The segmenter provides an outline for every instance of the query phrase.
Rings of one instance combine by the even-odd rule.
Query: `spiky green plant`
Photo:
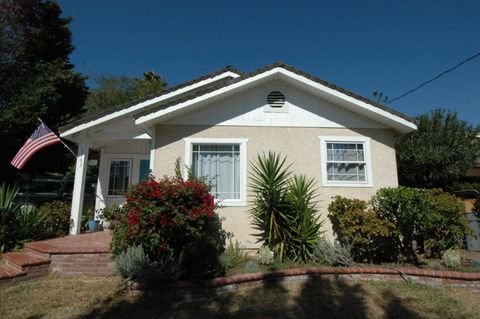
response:
[[[17,186],[9,186],[4,183],[0,184],[0,253],[11,248],[14,244],[15,235],[14,232],[14,226],[15,218],[17,214],[21,209],[22,203],[16,200],[19,198],[17,197],[19,189]]]
[[[258,155],[257,160],[251,165],[253,173],[250,187],[254,195],[254,199],[251,211],[252,222],[255,228],[261,232],[257,234],[260,242],[273,251],[280,260],[287,256],[296,262],[311,260],[314,246],[320,235],[321,223],[317,215],[315,199],[317,195],[315,189],[315,182],[313,178],[309,179],[303,175],[292,175],[290,171],[290,165],[286,165],[286,159],[273,152],[267,154]]]
[[[286,253],[294,262],[303,262],[311,259],[316,244],[321,234],[320,230],[322,223],[316,209],[317,202],[315,199],[317,196],[315,186],[315,182],[313,178],[308,179],[305,175],[294,175],[289,183],[287,196],[291,206],[292,212],[289,216],[287,235],[288,239],[286,242]]]
[[[281,158],[280,154],[276,154],[272,151],[267,154],[259,154],[255,162],[251,163],[252,174],[250,188],[254,195],[253,204],[250,211],[253,227],[261,232],[257,234],[260,243],[261,241],[281,258],[283,257],[286,238],[285,231],[288,221],[288,214],[291,212],[290,203],[287,196],[287,192],[291,174],[289,170],[290,165],[286,165],[286,158]]]

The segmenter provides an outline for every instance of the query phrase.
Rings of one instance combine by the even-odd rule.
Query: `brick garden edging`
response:
[[[180,289],[186,289],[204,287],[219,288],[233,286],[241,286],[253,284],[260,281],[278,279],[289,277],[297,277],[301,280],[305,279],[309,276],[316,276],[327,279],[337,279],[341,280],[356,279],[397,282],[408,281],[426,285],[437,286],[444,285],[448,286],[461,287],[480,289],[480,273],[464,273],[460,272],[431,270],[408,268],[395,268],[373,267],[351,267],[347,268],[339,267],[306,268],[305,269],[297,268],[235,275],[226,277],[220,277],[209,280],[205,280],[197,282],[185,281],[181,281],[173,283],[168,287]],[[138,283],[132,282],[129,288],[133,290],[142,290],[142,286]]]

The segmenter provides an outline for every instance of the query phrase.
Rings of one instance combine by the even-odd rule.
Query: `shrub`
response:
[[[455,268],[459,266],[460,266],[461,262],[460,254],[457,250],[453,250],[449,249],[449,250],[444,251],[442,255],[442,262],[446,267],[451,268]]]
[[[372,262],[393,261],[398,257],[397,246],[397,234],[395,229],[395,225],[391,222],[380,218],[374,210],[367,210],[367,202],[356,199],[348,199],[337,195],[327,208],[329,212],[328,216],[332,223],[333,230],[337,234],[340,244],[346,246],[351,246],[351,251],[355,260],[361,262]]]
[[[322,237],[315,246],[313,253],[313,260],[317,263],[322,265],[333,266],[350,266],[353,261],[350,250],[350,246],[344,246],[337,242],[332,243]]]
[[[286,165],[286,159],[270,151],[267,155],[258,155],[257,159],[251,166],[253,171],[251,188],[254,195],[253,207],[250,211],[254,227],[260,231],[257,235],[260,241],[277,255],[280,261],[286,256],[297,262],[310,260],[314,244],[319,239],[321,223],[316,215],[315,184],[314,179],[308,179],[302,175],[292,175],[290,171],[290,165]]]
[[[70,206],[68,202],[67,202],[57,200],[52,202],[41,205],[38,210],[46,215],[45,228],[45,233],[46,237],[58,237],[63,236],[68,234],[70,226]]]
[[[233,268],[243,263],[247,260],[247,255],[242,245],[236,240],[234,242],[230,239],[224,253],[220,257],[220,262],[222,266],[226,269]]]
[[[432,228],[435,222],[436,217],[433,212],[431,200],[426,192],[418,189],[406,187],[400,187],[398,188],[385,188],[378,190],[376,194],[372,197],[371,202],[374,210],[380,219],[387,221],[393,224],[399,233],[399,244],[400,252],[405,259],[412,261],[417,261],[414,244],[414,240],[418,247],[423,247],[426,239],[426,235]]]
[[[269,248],[265,246],[261,246],[258,252],[257,258],[256,258],[259,264],[264,265],[269,265],[273,264],[274,260],[274,252],[269,249]]]
[[[480,199],[476,199],[473,206],[473,212],[474,212],[476,216],[480,218]]]
[[[308,179],[303,175],[294,175],[289,184],[287,195],[291,208],[288,224],[289,228],[286,230],[287,238],[285,248],[287,256],[295,262],[304,262],[310,260],[312,257],[314,247],[319,238],[320,234],[321,223],[317,214],[315,197],[316,196],[314,179]]]
[[[430,228],[425,235],[425,247],[433,257],[440,257],[441,252],[448,249],[455,249],[460,248],[466,235],[471,232],[464,214],[465,208],[463,203],[459,202],[455,196],[438,189],[426,190],[432,204],[432,223]]]
[[[112,232],[112,251],[117,255],[128,247],[141,245],[148,258],[154,263],[161,260],[168,254],[172,253],[183,276],[190,279],[208,277],[222,272],[219,262],[219,256],[223,253],[226,234],[221,227],[221,222],[216,212],[213,197],[209,192],[209,185],[199,180],[187,180],[165,177],[157,182],[152,176],[143,182],[132,187],[126,194],[126,204],[121,208],[110,208],[102,212],[103,216],[109,221]]]
[[[433,257],[439,257],[442,251],[452,248],[459,248],[465,236],[470,233],[467,221],[463,215],[464,207],[454,196],[439,189],[423,190],[405,187],[385,188],[378,191],[371,201],[374,209],[382,219],[392,222],[399,233],[400,252],[407,260],[416,261],[417,257],[413,242],[417,243],[417,248],[421,251],[428,252]]]
[[[11,187],[3,183],[0,186],[0,253],[7,251],[12,248],[15,244],[15,218],[17,214],[21,209],[21,203],[17,201],[18,197],[17,196],[19,189],[15,186]]]
[[[15,236],[17,244],[32,241],[44,239],[48,237],[46,231],[45,226],[47,219],[46,213],[34,207],[24,207],[19,211],[17,213],[15,219]]]
[[[251,273],[258,272],[260,269],[257,263],[251,260],[250,260],[245,263],[244,271],[247,273]]]
[[[138,280],[144,277],[147,270],[150,262],[144,251],[141,246],[134,246],[126,248],[126,251],[120,253],[115,257],[114,266],[115,271],[124,279],[129,280]]]
[[[250,187],[254,195],[253,206],[250,211],[252,219],[252,223],[259,232],[256,236],[268,247],[273,251],[282,259],[286,240],[286,229],[288,229],[288,218],[287,216],[290,212],[290,203],[288,202],[287,193],[291,172],[289,171],[290,165],[286,166],[286,158],[281,159],[280,155],[270,152],[267,154],[258,155],[256,162],[251,163],[252,172],[251,183]]]

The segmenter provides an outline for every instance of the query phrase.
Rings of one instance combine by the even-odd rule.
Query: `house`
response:
[[[182,166],[192,167],[194,175],[211,177],[213,184],[213,193],[223,206],[218,212],[224,219],[223,226],[247,246],[256,245],[249,219],[249,164],[258,154],[271,150],[284,154],[297,172],[316,178],[320,203],[319,210],[325,218],[328,204],[335,195],[368,199],[380,188],[398,186],[394,140],[395,136],[416,130],[415,122],[405,115],[285,64],[275,63],[249,73],[243,73],[230,66],[138,101],[119,106],[109,112],[86,118],[61,128],[61,137],[79,143],[72,206],[73,234],[79,233],[83,191],[89,149],[100,149],[100,158],[96,209],[124,201],[123,194],[130,184],[139,182],[150,169],[155,176],[173,175],[175,159],[181,158]],[[332,236],[331,226],[326,218],[327,235]]]

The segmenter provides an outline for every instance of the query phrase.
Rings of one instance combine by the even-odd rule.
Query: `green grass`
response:
[[[393,283],[383,282],[323,280],[318,277],[310,277],[305,281],[282,280],[265,282],[232,290],[197,289],[187,293],[178,291],[159,291],[148,294],[129,293],[117,278],[55,277],[51,276],[37,281],[23,283],[13,287],[0,289],[0,318],[179,318],[374,318],[480,318],[478,310],[479,291],[446,287],[432,288],[409,283]]]

